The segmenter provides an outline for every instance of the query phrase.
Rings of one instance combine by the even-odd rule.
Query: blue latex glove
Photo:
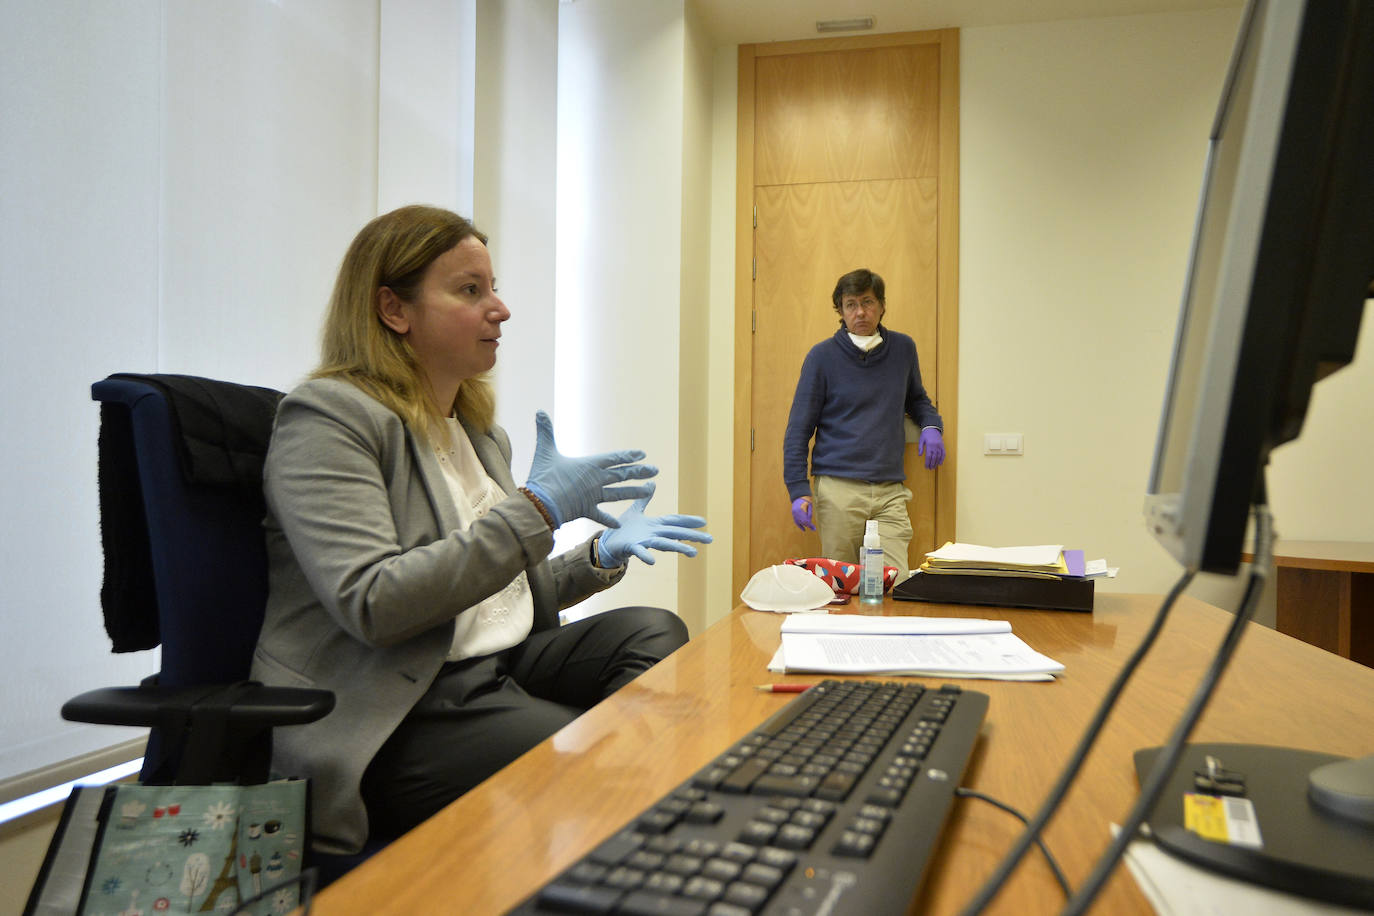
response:
[[[705,518],[688,515],[668,515],[655,518],[645,516],[643,512],[650,500],[654,486],[652,482],[647,485],[651,493],[638,499],[620,516],[619,527],[602,532],[597,542],[598,564],[606,569],[624,565],[632,555],[651,565],[656,562],[648,550],[673,551],[692,557],[698,553],[687,541],[710,543],[713,537],[706,532],[692,530],[705,526]]]
[[[653,493],[653,484],[614,487],[610,484],[657,475],[657,467],[640,463],[645,456],[641,450],[627,450],[577,458],[561,455],[556,447],[551,419],[542,409],[536,413],[536,446],[526,488],[540,500],[553,518],[555,528],[576,518],[585,517],[612,528],[620,523],[599,507],[599,503],[646,497]]]
[[[812,501],[810,496],[803,496],[793,501],[791,508],[793,521],[800,530],[817,530],[812,520]]]
[[[941,431],[934,427],[927,427],[922,429],[919,439],[918,453],[925,456],[925,468],[934,470],[944,462],[945,452]]]

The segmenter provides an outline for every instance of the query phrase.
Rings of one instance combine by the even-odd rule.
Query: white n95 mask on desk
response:
[[[833,589],[810,571],[802,567],[788,564],[767,567],[754,574],[741,593],[741,598],[751,609],[778,612],[799,612],[825,610],[835,596]]]

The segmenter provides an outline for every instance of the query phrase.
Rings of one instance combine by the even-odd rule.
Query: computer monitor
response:
[[[1299,435],[1315,383],[1353,360],[1359,325],[1374,279],[1374,3],[1369,0],[1252,0],[1246,8],[1214,123],[1171,368],[1145,507],[1150,532],[1191,572],[1234,573],[1239,567],[1251,506],[1264,501],[1263,474],[1271,449]],[[1295,893],[1362,907],[1374,903],[1374,757],[1351,761],[1309,751],[1253,745],[1191,745],[1152,808],[1149,829],[1159,846],[1198,864]],[[1262,849],[1199,838],[1181,820],[1184,794],[1195,790],[1200,759],[1237,771],[1266,834]],[[1140,752],[1143,803],[1156,776],[1150,751]],[[1347,482],[1353,488],[1369,488],[1373,476]],[[1229,648],[1217,653],[1223,667]]]
[[[1172,364],[1145,505],[1148,529],[1188,570],[1233,574],[1239,567],[1249,514],[1271,449],[1299,435],[1314,383],[1352,360],[1361,316],[1374,278],[1374,2],[1359,0],[1255,0],[1246,7],[1212,131]],[[1350,486],[1368,487],[1370,480],[1350,481]]]

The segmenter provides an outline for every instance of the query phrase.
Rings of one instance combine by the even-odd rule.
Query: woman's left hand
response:
[[[651,566],[656,561],[649,550],[673,551],[693,558],[698,552],[689,542],[710,543],[713,537],[704,531],[692,530],[704,527],[705,518],[688,515],[669,515],[655,518],[644,515],[644,510],[652,497],[654,484],[649,482],[650,493],[636,500],[619,518],[619,527],[602,531],[597,544],[598,564],[605,568],[622,566],[632,554]]]

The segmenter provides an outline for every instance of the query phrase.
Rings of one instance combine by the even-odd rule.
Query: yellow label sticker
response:
[[[1184,795],[1184,825],[1186,829],[1206,839],[1220,841],[1227,841],[1228,837],[1226,826],[1225,812],[1220,799],[1214,796],[1189,793]]]
[[[1196,793],[1185,793],[1183,798],[1184,806],[1184,825],[1186,829],[1205,839],[1237,845],[1260,847],[1262,843],[1253,805],[1248,798],[1220,797]]]

